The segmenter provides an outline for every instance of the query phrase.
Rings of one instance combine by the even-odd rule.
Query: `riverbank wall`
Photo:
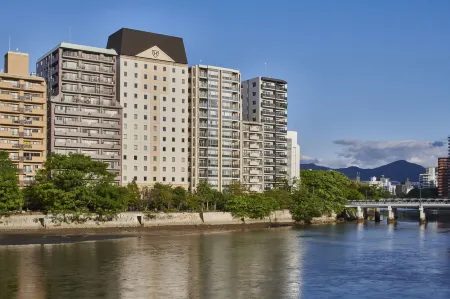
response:
[[[36,213],[4,216],[0,216],[0,231],[13,230],[32,230],[90,228],[111,228],[174,226],[222,225],[268,223],[292,224],[293,222],[290,212],[287,210],[272,212],[271,216],[263,219],[253,219],[247,218],[241,219],[232,217],[231,213],[225,212],[182,213],[158,213],[136,212],[126,212],[118,214],[113,219],[106,221],[100,221],[87,217],[79,217],[75,220],[69,220],[70,216],[65,219],[60,215],[47,215]]]

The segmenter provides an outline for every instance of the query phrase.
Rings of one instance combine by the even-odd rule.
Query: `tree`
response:
[[[173,189],[173,202],[177,210],[182,210],[182,209],[187,207],[186,202],[187,193],[185,189],[182,187],[178,186]]]
[[[372,200],[378,200],[382,198],[387,198],[392,197],[392,194],[380,187],[376,185],[371,185],[363,183],[359,183],[357,188],[359,192],[364,196],[362,197]]]
[[[214,190],[206,181],[202,181],[197,185],[195,193],[196,197],[197,195],[197,200],[200,204],[201,202],[202,210],[205,210],[205,203],[206,205],[206,211],[210,210],[209,209],[209,204],[213,201],[215,194]]]
[[[278,209],[288,209],[291,204],[292,201],[291,192],[285,189],[274,188],[264,192],[265,197],[272,198],[274,199],[277,204]],[[292,191],[292,186],[290,188]]]
[[[80,213],[93,212],[98,214],[100,218],[104,215],[113,215],[126,209],[127,205],[127,192],[126,188],[117,186],[114,181],[115,175],[107,170],[107,163],[98,161],[94,161],[88,156],[81,154],[74,154],[64,155],[52,153],[44,164],[44,168],[38,170],[35,179],[35,183],[26,188],[27,202],[30,206],[38,207],[44,211],[54,213]]]
[[[142,199],[142,195],[140,190],[136,182],[136,179],[133,179],[133,181],[127,185],[128,207],[132,210],[142,211],[144,208],[144,203]]]
[[[310,223],[313,217],[318,217],[322,215],[321,199],[314,193],[314,195],[306,186],[301,186],[293,192],[292,197],[292,203],[289,209],[293,219],[296,221],[303,221],[306,223]]]
[[[19,180],[17,174],[17,167],[10,161],[8,152],[0,151],[0,213],[5,213],[11,211],[17,210],[23,206],[23,198],[22,193],[19,186]]]
[[[155,184],[151,190],[150,190],[149,194],[151,205],[150,207],[156,210],[163,211],[165,211],[170,210],[173,204],[173,198],[174,196],[172,186],[170,185],[163,184],[159,183],[155,183]]]
[[[270,197],[266,197],[264,194],[258,193],[254,193],[250,194],[245,194],[236,196],[232,196],[227,203],[227,208],[229,212],[231,212],[232,216],[236,218],[241,218],[248,217],[254,219],[262,219],[269,216],[277,207],[277,203],[275,199]]]

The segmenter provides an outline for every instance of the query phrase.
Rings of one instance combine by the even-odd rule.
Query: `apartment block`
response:
[[[448,198],[449,194],[449,168],[450,158],[446,157],[442,157],[444,158],[438,158],[438,172],[437,176],[438,184],[438,194],[440,198]]]
[[[0,151],[5,151],[9,153],[10,158],[19,170],[19,181],[21,186],[28,184],[33,182],[36,170],[42,168],[46,155],[46,85],[45,81],[34,74],[28,74],[29,57],[28,54],[15,52],[7,52],[4,65],[5,69],[0,75]]]
[[[264,137],[263,124],[258,122],[242,121],[242,130],[243,150],[242,159],[243,163],[242,170],[242,177],[243,175],[242,183],[249,192],[264,192]]]
[[[300,147],[298,144],[298,135],[296,131],[288,131],[287,134],[287,176],[288,181],[292,184],[295,179],[299,179],[300,175]]]
[[[437,188],[438,186],[438,168],[436,167],[428,167],[425,169],[425,173],[419,175],[419,179],[420,187],[423,188]]]
[[[120,184],[121,172],[121,120],[122,108],[116,100],[116,69],[115,65],[117,53],[113,50],[66,43],[61,43],[40,58],[37,63],[36,68],[38,75],[44,78],[47,83],[48,135],[48,153],[54,152],[62,154],[77,153],[89,155],[95,160],[102,161],[108,163],[108,169],[116,174],[116,181]]]
[[[188,188],[188,63],[182,38],[123,28],[109,36],[107,44],[107,49],[113,49],[118,53],[117,66],[117,97],[123,107],[123,161],[122,178],[124,183],[130,183],[134,178],[140,186],[151,185],[157,182]]]
[[[257,77],[242,82],[243,114],[244,119],[250,121],[262,122],[264,125],[264,190],[272,189],[274,186],[287,178],[287,82],[283,80],[265,77]]]
[[[205,65],[197,65],[190,68],[189,121],[189,153],[190,189],[194,190],[199,182],[206,181],[214,188],[221,191],[233,181],[241,181],[242,177],[241,168],[242,149],[241,138],[241,127],[242,113],[240,80],[241,76],[238,70]]]

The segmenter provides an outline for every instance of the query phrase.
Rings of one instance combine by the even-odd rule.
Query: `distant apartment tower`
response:
[[[123,28],[109,36],[106,48],[113,49],[118,53],[117,69],[117,90],[118,98],[123,107],[123,183],[130,183],[134,178],[139,185],[152,185],[156,183],[170,184],[187,188],[188,184],[188,63],[182,38],[129,29]]]
[[[28,73],[29,58],[28,54],[15,52],[7,52],[4,65],[5,72],[0,73],[0,151],[4,151],[8,152],[10,158],[19,170],[19,181],[21,186],[28,184],[34,181],[35,173],[37,169],[42,168],[46,155],[46,85],[44,80]]]
[[[240,85],[241,76],[239,70],[203,65],[197,65],[190,68],[189,127],[190,131],[189,140],[189,151],[190,189],[194,190],[200,181],[206,181],[214,188],[221,191],[233,181],[241,181],[241,154],[242,150],[241,139],[241,129],[242,111]]]
[[[111,50],[62,42],[39,59],[36,66],[37,74],[46,79],[47,85],[48,147],[48,154],[53,153],[65,154],[74,153],[81,153],[89,156],[94,160],[106,162],[110,171],[116,174],[116,182],[120,184],[121,172],[121,105],[116,101],[115,74],[116,51]]]
[[[448,198],[449,194],[449,168],[450,158],[446,157],[442,157],[444,158],[438,158],[438,193],[439,197],[444,198]]]
[[[296,131],[288,131],[287,134],[287,176],[289,183],[293,183],[294,179],[298,179],[300,176],[300,147],[298,144],[298,135]]]
[[[260,192],[264,191],[264,137],[263,124],[258,122],[242,121],[242,138],[243,142],[242,161],[242,177],[243,175],[242,184],[251,192]]]
[[[424,174],[420,174],[419,177],[420,188],[436,188],[438,184],[437,180],[438,174],[438,168],[436,167],[429,167],[425,169],[425,173]]]
[[[280,183],[287,178],[287,82],[283,80],[265,77],[257,77],[242,82],[243,114],[244,119],[250,121],[262,122],[264,125],[264,190],[272,189],[278,183]]]

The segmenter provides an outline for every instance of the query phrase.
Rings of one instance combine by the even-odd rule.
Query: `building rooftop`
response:
[[[153,47],[157,47],[177,63],[188,64],[183,38],[142,31],[126,28],[122,28],[108,37],[107,48],[110,49],[114,49],[120,55],[135,56]]]
[[[117,55],[116,51],[112,49],[101,48],[75,44],[70,43],[62,42],[42,56],[37,60],[39,61],[41,60],[59,48],[63,48],[83,51],[90,52],[105,54],[110,55]]]

